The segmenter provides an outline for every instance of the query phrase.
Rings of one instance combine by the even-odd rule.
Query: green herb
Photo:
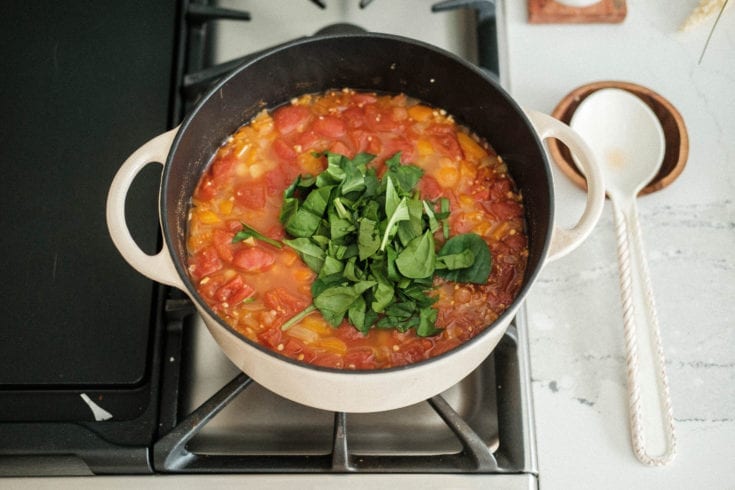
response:
[[[401,164],[399,152],[387,160],[383,178],[379,179],[374,168],[367,166],[375,157],[364,152],[350,159],[342,155],[326,152],[315,156],[326,158],[327,168],[317,176],[301,175],[286,189],[280,219],[291,238],[283,242],[294,249],[317,276],[311,288],[313,303],[280,327],[286,330],[317,309],[332,326],[337,327],[347,318],[363,334],[371,328],[392,328],[404,332],[414,328],[419,336],[432,336],[442,331],[436,327],[437,310],[433,307],[437,297],[432,294],[434,274],[461,282],[487,282],[491,255],[485,242],[477,235],[467,234],[449,239],[437,254],[434,234],[441,230],[445,240],[449,237],[449,200],[442,198],[435,202],[422,200],[415,188],[424,173],[419,167]]]
[[[424,234],[411,240],[403,250],[396,257],[395,263],[400,273],[405,277],[414,279],[427,278],[433,275],[435,267],[435,248],[433,235],[429,229]]]
[[[309,305],[309,306],[293,317],[288,320],[281,326],[282,330],[287,330],[298,323],[309,315],[318,309],[313,305]]]
[[[438,253],[438,260],[447,268],[438,270],[438,275],[450,281],[480,284],[486,283],[492,268],[492,258],[488,247],[485,241],[477,235],[472,233],[468,233],[455,236],[449,239]],[[469,258],[470,253],[473,257],[470,262]]]
[[[281,242],[270,238],[258,232],[258,231],[244,223],[241,223],[242,226],[242,230],[235,234],[232,239],[232,243],[236,243],[242,241],[252,238],[260,240],[273,246],[279,248],[283,247],[282,246]]]

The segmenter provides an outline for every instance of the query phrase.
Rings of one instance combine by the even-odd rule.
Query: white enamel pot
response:
[[[120,253],[134,268],[151,279],[183,290],[192,300],[214,338],[231,361],[261,385],[278,394],[302,404],[332,411],[367,412],[388,410],[413,404],[446,390],[474,370],[497,345],[544,264],[571,251],[590,233],[600,216],[604,199],[604,186],[590,150],[571,129],[547,115],[521,109],[496,81],[478,68],[438,48],[396,36],[363,34],[322,37],[302,40],[271,52],[242,66],[214,87],[179,127],[149,140],[126,160],[113,180],[107,202],[107,221],[111,236]],[[190,199],[199,178],[219,145],[236,129],[262,109],[276,107],[299,95],[346,87],[369,91],[403,93],[445,110],[488,141],[503,158],[523,195],[529,240],[529,254],[526,275],[518,297],[495,322],[471,340],[436,358],[401,367],[374,371],[348,371],[317,367],[294,361],[247,340],[218,318],[200,297],[186,270],[186,229]],[[586,205],[579,222],[570,229],[555,228],[552,173],[541,140],[550,137],[559,138],[576,154],[589,183]],[[159,211],[164,244],[159,254],[147,255],[136,245],[125,222],[125,198],[134,178],[150,162],[164,165],[159,197]]]

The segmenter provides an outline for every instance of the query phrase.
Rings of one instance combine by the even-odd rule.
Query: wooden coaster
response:
[[[661,123],[664,133],[666,144],[665,152],[660,170],[652,180],[639,194],[642,195],[658,191],[671,184],[683,171],[689,156],[689,138],[687,128],[682,116],[672,103],[662,96],[649,88],[629,82],[621,81],[599,81],[577,87],[560,101],[551,114],[555,118],[569,125],[573,115],[577,108],[585,98],[598,90],[606,88],[616,88],[628,91],[638,97],[649,106]],[[586,188],[586,182],[580,171],[576,166],[569,149],[558,140],[553,138],[547,140],[550,155],[564,174],[580,187]]]
[[[627,12],[626,0],[604,0],[586,7],[570,7],[552,0],[528,0],[528,23],[620,23],[625,19]]]

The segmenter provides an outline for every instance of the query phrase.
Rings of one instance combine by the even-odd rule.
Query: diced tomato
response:
[[[490,198],[490,190],[487,186],[481,185],[475,185],[470,189],[469,194],[471,194],[475,201],[484,201]]]
[[[367,132],[363,130],[359,129],[357,130],[351,131],[347,134],[349,138],[352,143],[352,147],[355,148],[356,153],[365,152],[369,142]]]
[[[346,146],[343,142],[337,140],[329,149],[330,152],[335,153],[346,156],[349,158],[354,158],[354,151]]]
[[[286,188],[290,185],[301,172],[299,167],[295,160],[289,163],[283,162],[278,166],[270,171],[265,176],[265,187],[267,195],[282,197],[282,194]]]
[[[284,191],[287,186],[287,181],[285,176],[281,168],[277,167],[266,174],[265,178],[266,186],[266,191],[268,195],[275,195],[280,194]]]
[[[246,246],[234,254],[233,265],[245,271],[252,272],[261,272],[270,268],[276,260],[274,254],[258,246]]]
[[[385,138],[381,154],[387,158],[388,158],[398,152],[401,152],[401,162],[405,164],[413,162],[415,158],[415,145],[405,137],[393,137],[391,138]]]
[[[282,240],[286,237],[284,227],[279,224],[277,224],[268,229],[264,234],[268,237],[278,241]]]
[[[348,350],[344,357],[344,367],[352,369],[370,369],[375,367],[376,363],[374,352],[371,347],[356,347]],[[350,327],[352,330],[356,330],[354,328]]]
[[[470,232],[473,228],[473,224],[472,221],[468,220],[465,214],[460,211],[458,211],[451,214],[449,220],[452,234],[458,234]]]
[[[346,131],[345,122],[341,119],[335,116],[326,115],[328,116],[320,116],[313,122],[312,127],[316,132],[328,138],[339,138],[344,135]]]
[[[365,122],[365,114],[364,110],[358,107],[351,106],[353,107],[349,107],[342,112],[342,117],[345,121],[348,128],[359,128],[363,126]]]
[[[440,342],[436,342],[432,353],[433,357],[453,349],[457,347],[461,342],[458,338],[445,338]]]
[[[238,160],[234,155],[231,154],[226,157],[216,160],[211,166],[210,171],[212,176],[217,183],[222,182],[230,178],[232,171]]]
[[[507,289],[509,285],[513,278],[513,267],[508,267],[503,264],[499,264],[496,262],[493,268],[493,278],[498,285],[500,291]]]
[[[266,307],[280,313],[284,313],[288,317],[303,310],[308,305],[308,301],[298,297],[291,293],[282,287],[276,287],[266,292],[263,296],[263,302]]]
[[[218,191],[218,188],[214,181],[213,177],[207,172],[201,179],[199,184],[195,190],[193,197],[197,200],[204,202],[208,201],[215,197]]]
[[[334,332],[336,337],[348,343],[353,343],[356,341],[364,338],[364,335],[352,326],[349,322],[345,320]]]
[[[504,238],[504,243],[508,245],[510,249],[514,251],[521,250],[527,246],[527,240],[523,234],[519,233],[515,233]]]
[[[382,132],[391,132],[395,131],[400,127],[400,123],[393,119],[390,111],[382,111],[375,105],[367,105],[365,108],[365,124],[371,129]]]
[[[265,206],[266,200],[266,181],[259,181],[241,185],[235,188],[234,194],[235,200],[237,203],[246,208],[254,210],[260,210]]]
[[[429,175],[423,175],[421,179],[418,184],[418,186],[422,199],[434,200],[438,198],[442,195],[442,191],[441,187],[438,182],[435,178]]]
[[[261,343],[272,348],[275,348],[281,343],[283,334],[279,326],[273,326],[262,332],[257,335],[258,338]]]
[[[213,198],[217,193],[219,188],[231,177],[233,169],[237,161],[235,155],[228,155],[214,161],[202,178],[201,184],[197,186],[194,197],[202,201],[207,201]]]
[[[343,361],[341,356],[337,354],[333,353],[325,353],[323,354],[318,354],[312,362],[312,364],[319,366],[326,367],[335,368],[339,368],[343,367]]]
[[[282,161],[289,163],[294,163],[298,155],[296,151],[286,141],[281,138],[277,138],[273,143],[273,149],[277,157]]]
[[[298,129],[306,124],[310,116],[310,112],[307,107],[299,105],[290,105],[279,108],[275,111],[273,115],[274,124],[279,133],[284,134],[288,134]]]
[[[304,350],[304,344],[300,340],[292,338],[288,338],[284,344],[284,348],[282,352],[286,355],[292,357],[300,353]]]
[[[517,218],[523,215],[523,209],[521,205],[513,201],[501,201],[497,202],[483,203],[483,207],[489,212],[495,216],[501,221],[506,221],[513,218]]]
[[[233,258],[232,243],[233,233],[223,229],[216,229],[213,233],[213,243],[219,257],[226,262],[231,262]]]
[[[459,159],[463,158],[464,154],[455,134],[448,134],[444,135],[436,135],[431,137],[430,140],[434,148],[440,153],[448,157],[455,159]]]
[[[200,293],[203,296],[214,301],[217,289],[221,286],[224,281],[223,275],[219,274],[209,275],[207,280],[202,285],[201,281],[197,287],[197,288]]]
[[[322,137],[314,130],[307,130],[297,136],[294,141],[300,147],[302,152],[314,150],[320,150],[324,148],[319,148],[322,141]]]
[[[456,159],[463,158],[464,154],[457,138],[456,133],[452,125],[444,123],[429,124],[425,132],[431,136],[429,138],[434,148],[443,155]]]
[[[242,229],[242,222],[239,220],[232,219],[234,220],[230,220],[226,221],[225,225],[226,229],[230,231],[232,233],[231,237]]]
[[[204,248],[196,254],[194,256],[191,262],[190,272],[195,279],[198,280],[215,272],[222,268],[222,263],[218,255],[216,248],[212,245]]]
[[[416,338],[414,339],[403,343],[398,351],[395,351],[392,357],[396,364],[407,364],[419,361],[425,358],[425,353],[428,349],[424,346],[422,338]],[[432,344],[430,340],[428,344]]]
[[[224,302],[228,302],[231,304],[236,304],[251,296],[254,292],[254,289],[249,285],[245,283],[241,276],[237,275],[222,286],[218,288],[214,296],[217,301]]]
[[[499,200],[506,199],[508,192],[512,191],[512,187],[509,180],[504,179],[502,180],[497,180],[491,183],[489,187],[490,194],[494,200]]]

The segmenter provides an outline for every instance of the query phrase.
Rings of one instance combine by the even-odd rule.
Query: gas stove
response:
[[[386,412],[362,414],[333,413],[302,406],[271,393],[237,370],[223,355],[183,292],[145,283],[151,298],[146,326],[145,366],[137,377],[119,382],[104,377],[67,384],[18,380],[3,386],[0,397],[0,476],[96,475],[87,484],[114,474],[111,486],[135,475],[154,475],[142,485],[179,485],[183,478],[200,478],[201,474],[260,482],[259,478],[288,475],[320,487],[329,487],[335,477],[397,477],[408,483],[432,475],[436,478],[462,478],[462,485],[489,488],[534,488],[538,487],[525,312],[523,307],[492,355],[474,372],[448,391],[413,406]],[[167,127],[177,126],[212,84],[243,62],[274,47],[298,38],[337,32],[385,32],[416,38],[456,53],[504,80],[502,34],[498,35],[503,3],[478,0],[423,1],[225,0],[214,3],[183,0],[172,9],[171,94],[167,108]],[[76,485],[80,480],[66,478],[58,481]],[[129,150],[143,142],[133,141]]]

